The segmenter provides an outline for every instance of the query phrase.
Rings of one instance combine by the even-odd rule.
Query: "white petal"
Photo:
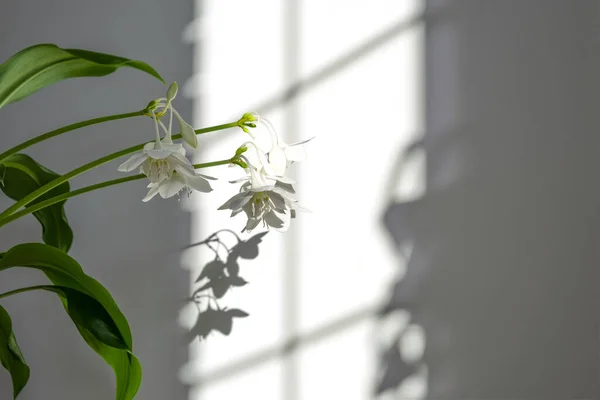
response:
[[[296,162],[303,161],[307,156],[306,150],[304,145],[316,137],[312,137],[312,138],[299,142],[291,144],[284,148],[286,159],[290,162]]]
[[[291,192],[285,189],[280,186],[281,185],[278,181],[278,185],[277,185],[271,190],[276,193],[277,193],[286,199],[290,201],[296,201],[296,199],[295,195]]]
[[[283,212],[287,208],[286,206],[286,202],[283,196],[279,194],[274,191],[270,191],[268,195],[270,199],[273,203],[276,209]]]
[[[185,165],[188,166],[193,169],[193,165],[185,155],[186,154],[182,154],[179,152],[176,152],[172,153],[172,158],[175,159],[179,160],[181,166]]]
[[[148,186],[150,189],[146,196],[142,201],[144,202],[148,202],[150,200],[157,194],[158,194],[159,188],[159,184],[152,184],[152,183],[149,185]]]
[[[253,201],[251,197],[250,201],[245,204],[242,208],[243,210],[246,214],[248,218],[260,219],[264,213],[263,211],[264,207],[262,207],[262,203],[257,205],[257,203]]]
[[[178,143],[166,143],[161,141],[162,145],[162,148],[167,149],[172,152],[175,153],[181,153],[182,150],[184,152],[181,154],[185,156],[185,150],[182,144]]]
[[[245,230],[249,232],[256,228],[260,222],[260,219],[256,218],[249,218],[246,225]]]
[[[118,167],[118,171],[125,172],[129,172],[134,170],[140,166],[148,157],[145,153],[141,152],[143,153],[137,153],[132,156]]]
[[[235,195],[218,208],[218,210],[222,210],[227,209],[235,210],[239,209],[245,205],[249,201],[252,196],[251,192],[243,192]]]
[[[148,142],[150,143],[146,143],[143,148],[144,151],[153,150],[156,144],[155,142]]]
[[[278,139],[275,130],[272,125],[267,119],[262,117],[258,115],[255,115],[256,121],[256,128],[252,128],[249,132],[255,143],[258,148],[262,151],[266,153],[270,152],[273,146],[277,144]]]
[[[297,162],[305,160],[307,158],[307,154],[304,145],[300,144],[297,145],[289,146],[284,149],[286,159],[290,162]]]
[[[279,194],[280,192],[276,189],[279,189],[288,193],[293,194],[295,193],[295,190],[292,184],[287,183],[283,182],[280,180],[279,180],[276,182],[275,189]]]
[[[296,183],[296,181],[288,177],[284,176],[281,176],[274,178],[278,181],[284,184],[292,185]]]
[[[273,142],[269,133],[263,130],[262,132],[256,132],[255,133],[253,129],[252,134],[253,140],[257,147],[262,151],[266,153],[270,152],[273,147]]]
[[[212,191],[212,188],[207,180],[202,177],[198,176],[187,176],[183,179],[185,179],[187,186],[188,186],[193,189],[200,192],[207,193]]]
[[[261,150],[253,146],[249,146],[248,150],[243,156],[244,160],[247,162],[249,167],[258,170],[264,170],[265,174],[270,175],[276,175],[276,172],[270,164],[266,154]]]
[[[261,166],[261,162],[259,157],[257,153],[260,150],[257,150],[254,146],[250,145],[251,146],[247,146],[248,150],[242,154],[245,160],[249,165],[250,166],[254,166],[258,168]],[[246,142],[249,143],[253,143],[251,142]]]
[[[240,192],[249,191],[251,188],[251,184],[250,182],[246,182],[240,186]]]
[[[255,192],[269,190],[273,188],[275,184],[275,180],[267,178],[266,176],[257,171],[253,168],[250,168],[250,174],[251,190]]]
[[[274,211],[269,211],[264,217],[265,222],[270,226],[276,228],[283,228],[285,222],[281,219],[279,217]]]
[[[141,172],[148,177],[150,174],[150,167],[151,161],[147,161],[147,162],[142,163],[141,168]],[[152,184],[153,184],[153,182],[149,183]]]
[[[287,165],[286,155],[284,151],[279,147],[275,146],[268,155],[268,159],[269,163],[273,169],[274,175],[279,176],[283,176],[285,173]]]
[[[291,144],[287,145],[287,147],[297,146],[300,145],[305,144],[315,139],[317,137],[315,136],[312,137],[308,139]]]
[[[187,163],[180,159],[176,157],[170,157],[169,160],[170,165],[174,168],[176,172],[183,176],[187,176],[191,177],[196,175],[195,174],[194,169],[191,163],[186,159],[184,160],[188,162]]]
[[[312,210],[309,209],[301,206],[296,203],[295,203],[293,207],[293,208],[295,211],[299,211],[307,213],[312,213]]]
[[[280,214],[282,213],[278,213],[277,215],[279,219],[283,222],[282,223],[281,227],[276,227],[276,231],[283,232],[287,231],[290,225],[290,221],[291,219],[290,214],[286,213]]]
[[[240,207],[239,209],[235,210],[233,210],[230,216],[230,217],[234,217],[235,216],[243,211]]]
[[[169,198],[173,196],[183,189],[186,185],[184,179],[179,175],[175,174],[169,179],[163,180],[159,185],[159,193],[161,197],[165,199]]]
[[[229,183],[236,184],[242,182],[251,180],[249,176],[245,176],[238,179],[229,181]]]
[[[158,149],[146,150],[145,153],[151,158],[157,160],[164,159],[170,156],[173,152],[170,150],[166,148],[161,148],[163,149]]]
[[[260,152],[257,152],[259,160],[259,165],[261,166],[267,176],[268,175],[273,176],[278,174],[268,160],[266,154],[259,151]],[[256,169],[261,170],[261,169],[258,165]]]
[[[203,177],[204,179],[211,180],[218,180],[218,178],[217,178],[203,174],[196,173],[198,174],[195,175]]]

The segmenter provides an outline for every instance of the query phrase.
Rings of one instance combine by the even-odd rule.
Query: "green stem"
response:
[[[133,146],[100,158],[73,170],[51,181],[32,192],[15,203],[0,214],[0,221],[31,202],[40,196],[67,181],[87,171],[121,157],[143,149],[145,143]],[[229,123],[201,129],[195,130],[196,134],[202,134],[239,126],[238,121]],[[181,134],[171,136],[173,140],[181,139]]]
[[[0,298],[4,298],[13,295],[30,291],[39,290],[50,290],[54,289],[54,286],[48,285],[37,285],[39,286],[34,286],[21,288],[10,291],[3,293],[0,294]]]
[[[147,176],[143,174],[135,175],[111,180],[88,186],[72,191],[53,197],[33,205],[6,217],[4,219],[0,219],[0,227],[1,227],[19,218],[70,198],[99,189],[127,182],[141,179]],[[198,164],[194,164],[194,168],[198,169],[212,167],[222,165],[226,165],[232,162],[232,159],[230,159]]]
[[[130,113],[118,114],[96,118],[76,123],[51,131],[38,136],[24,142],[0,154],[0,161],[1,161],[18,152],[33,145],[43,141],[70,131],[88,126],[105,122],[145,115],[143,111],[136,111]]]

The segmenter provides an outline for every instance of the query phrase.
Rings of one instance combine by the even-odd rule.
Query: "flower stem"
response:
[[[67,199],[73,197],[96,190],[107,187],[127,182],[141,179],[147,177],[143,174],[135,175],[111,180],[88,186],[72,191],[53,197],[33,205],[6,217],[0,220],[0,227],[1,227],[17,219]],[[231,159],[198,164],[194,164],[194,168],[197,169],[205,168],[222,165],[226,165],[231,163]]]
[[[121,157],[135,152],[141,150],[146,143],[127,148],[100,158],[75,169],[51,181],[32,192],[15,203],[0,214],[0,226],[2,226],[2,220],[13,213],[42,195],[65,182],[87,171]],[[229,123],[196,130],[196,134],[202,134],[239,126],[237,121]],[[173,140],[181,138],[181,134],[171,136]]]
[[[37,286],[34,286],[21,288],[10,291],[3,293],[0,294],[0,298],[4,298],[13,295],[30,291],[39,290],[49,290],[49,288],[54,288],[54,286],[48,285],[41,285]]]
[[[118,114],[96,118],[75,123],[43,134],[26,141],[0,154],[0,162],[12,155],[20,151],[33,145],[51,138],[73,130],[100,123],[139,116],[143,116],[145,112],[141,111],[129,112],[131,113]]]

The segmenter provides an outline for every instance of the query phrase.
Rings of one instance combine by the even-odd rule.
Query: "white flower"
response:
[[[212,191],[212,189],[207,179],[215,179],[208,176],[195,173],[193,167],[190,163],[191,169],[181,170],[177,170],[170,178],[154,183],[152,182],[148,185],[149,191],[143,201],[146,202],[150,200],[158,193],[164,199],[169,198],[183,191],[188,193],[188,195],[194,190],[206,193]]]
[[[229,209],[232,210],[232,217],[244,211],[248,219],[244,230],[250,232],[262,222],[264,227],[271,227],[281,231],[287,230],[291,218],[295,218],[295,211],[297,207],[297,202],[292,195],[294,191],[291,185],[266,176],[252,167],[248,167],[249,175],[239,181],[245,181],[240,188],[240,192],[234,196],[222,205],[219,210]]]
[[[243,182],[239,192],[218,209],[232,209],[232,217],[244,211],[248,219],[245,230],[250,231],[262,223],[265,228],[274,228],[281,231],[287,230],[290,220],[296,216],[296,210],[301,210],[293,196],[295,192],[292,180],[286,177],[285,173],[288,165],[294,162],[304,160],[306,156],[303,145],[311,139],[302,142],[289,145],[279,138],[270,122],[256,114],[245,114],[240,121],[240,127],[252,137],[252,141],[242,144],[236,153],[240,161],[239,165],[243,167],[248,175],[236,182]]]
[[[282,174],[278,174],[277,172],[270,162],[267,154],[265,154],[261,148],[253,141],[249,141],[242,144],[241,148],[245,148],[246,150],[243,154],[239,156],[239,159],[243,161],[247,164],[247,168],[245,168],[245,172],[250,176],[251,170],[254,169],[267,178],[272,180],[276,180],[293,184],[295,182]]]
[[[284,176],[288,165],[294,162],[303,161],[307,156],[304,144],[315,138],[314,137],[309,139],[292,144],[288,144],[283,141],[276,132],[271,123],[265,118],[255,113],[244,114],[247,121],[251,121],[251,123],[245,123],[243,129],[251,136],[256,147],[257,152],[265,154],[268,164],[267,169],[270,169],[270,174],[277,176]]]
[[[166,132],[164,138],[160,139],[158,124],[161,123],[152,111],[155,126],[156,140],[145,145],[142,152],[135,154],[117,168],[122,172],[130,172],[139,167],[141,172],[147,176],[150,181],[148,194],[142,201],[147,202],[157,194],[164,198],[169,198],[182,191],[190,193],[192,189],[202,192],[210,192],[212,188],[206,179],[213,179],[196,173],[193,166],[185,156],[186,152],[182,144],[172,142],[170,129],[164,128]]]
[[[176,170],[176,166],[183,167],[191,165],[185,156],[185,150],[181,144],[175,144],[169,141],[159,139],[155,142],[147,143],[144,147],[142,152],[135,154],[119,166],[118,170],[122,172],[131,172],[140,166],[140,171],[146,175],[152,183],[158,183],[166,179],[169,179]]]

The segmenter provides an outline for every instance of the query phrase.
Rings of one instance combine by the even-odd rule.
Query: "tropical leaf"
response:
[[[1,162],[2,168],[1,174],[3,178],[0,182],[0,188],[8,197],[18,201],[45,184],[59,177],[56,173],[42,166],[30,157],[24,154],[13,154]],[[66,252],[70,249],[73,239],[73,233],[69,225],[64,209],[65,200],[44,208],[33,213],[42,226],[42,237],[44,242]],[[69,183],[65,182],[31,202],[29,206],[50,198],[69,192],[70,188]]]
[[[13,398],[16,398],[28,381],[30,374],[30,369],[26,363],[16,340],[12,327],[12,321],[7,311],[0,305],[0,361],[2,365],[11,375],[13,386]]]
[[[0,256],[0,270],[16,267],[26,267],[41,270],[64,294],[63,304],[75,323],[80,333],[89,346],[97,352],[114,370],[117,382],[116,393],[116,400],[129,400],[133,399],[141,383],[142,372],[140,363],[132,353],[132,337],[127,321],[110,294],[99,282],[84,273],[80,265],[71,257],[57,248],[39,243],[19,244]],[[78,303],[83,301],[83,305]]]
[[[2,64],[0,64],[0,108],[7,104],[20,100],[32,94],[45,87],[66,79],[80,77],[97,77],[107,75],[123,67],[131,67],[147,73],[164,83],[162,77],[150,66],[143,62],[112,55],[79,49],[63,49],[53,44],[39,44],[25,49],[15,54]]]

